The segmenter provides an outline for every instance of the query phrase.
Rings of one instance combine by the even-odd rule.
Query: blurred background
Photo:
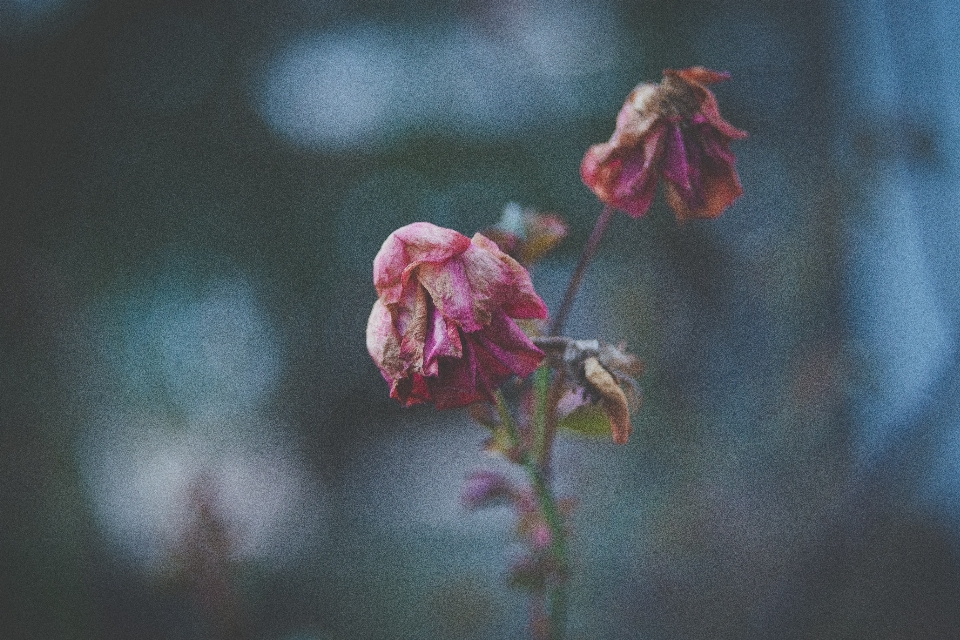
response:
[[[746,195],[719,220],[678,226],[661,199],[641,222],[620,215],[586,281],[567,333],[625,343],[645,360],[644,403],[628,446],[569,435],[557,444],[557,487],[580,500],[573,521],[570,638],[952,638],[960,627],[960,296],[959,10],[950,0],[739,1],[483,0],[261,0],[4,0],[0,5],[0,632],[3,638],[247,638],[287,640],[525,637],[525,594],[505,586],[507,567],[520,553],[507,509],[467,513],[458,500],[463,479],[473,470],[503,466],[479,452],[486,434],[462,413],[399,409],[367,355],[362,332],[372,303],[371,260],[390,231],[421,219],[470,233],[496,222],[508,201],[560,214],[572,223],[571,237],[532,276],[553,310],[600,207],[578,178],[579,162],[588,145],[608,139],[621,101],[636,83],[694,63],[731,72],[733,80],[715,88],[725,117],[752,136],[734,147]]]

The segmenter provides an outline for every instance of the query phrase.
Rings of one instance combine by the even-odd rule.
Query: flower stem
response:
[[[547,414],[548,392],[550,381],[550,368],[542,365],[534,374],[533,381],[533,389],[535,404],[533,420],[533,450],[535,458],[542,468],[546,469],[546,462],[548,455],[548,450],[551,444],[547,432]]]
[[[542,469],[537,464],[532,462],[525,465],[546,522],[551,532],[551,551],[556,567],[556,576],[547,585],[547,609],[550,626],[550,640],[561,640],[564,630],[566,614],[566,576],[568,569],[567,547],[565,533],[558,504],[550,489]]]
[[[566,538],[558,503],[550,488],[545,468],[540,463],[541,452],[534,453],[524,450],[518,427],[501,392],[497,390],[495,397],[497,410],[501,421],[519,455],[520,462],[528,476],[545,522],[550,529],[551,537],[550,550],[555,566],[555,574],[547,584],[547,614],[549,621],[549,640],[561,640],[566,619],[566,588],[565,583],[568,563]],[[537,372],[535,385],[536,403],[534,422],[535,442],[541,446],[545,445],[546,407],[549,394],[549,370],[544,368]]]
[[[572,275],[560,307],[554,319],[550,329],[550,336],[556,336],[561,332],[571,310],[573,302],[581,283],[587,267],[595,254],[614,214],[615,210],[611,205],[605,205],[585,246],[578,262]]]
[[[506,429],[511,440],[511,444],[520,452],[522,444],[518,428],[507,403],[501,391],[497,390],[494,394],[495,398],[495,403],[501,423]]]
[[[550,640],[561,640],[565,625],[567,598],[565,581],[568,568],[566,537],[558,504],[550,488],[550,464],[554,438],[556,405],[560,394],[553,391],[560,388],[556,383],[551,388],[549,368],[542,367],[534,375],[535,412],[533,419],[533,452],[523,452],[521,462],[528,474],[544,518],[551,532],[551,552],[556,565],[556,578],[548,583],[547,610]],[[613,207],[606,205],[601,213],[577,263],[558,311],[551,326],[549,336],[557,336],[562,331],[584,276],[587,267],[596,253],[615,212]],[[497,395],[497,403],[502,419],[511,417],[501,395]],[[520,446],[517,429],[511,418],[508,427],[516,446]]]
[[[541,367],[534,375],[535,407],[531,422],[533,432],[532,449],[525,448],[517,425],[501,392],[495,394],[496,405],[502,425],[507,431],[520,463],[527,473],[545,521],[551,532],[550,552],[555,564],[555,572],[547,584],[546,604],[549,623],[548,640],[561,640],[564,630],[567,604],[566,579],[568,564],[566,537],[558,503],[550,488],[549,475],[556,406],[559,396],[551,386],[549,367]],[[615,209],[607,204],[600,214],[572,275],[560,307],[550,329],[549,336],[557,336],[562,330],[582,281],[587,267],[594,256],[613,217]]]

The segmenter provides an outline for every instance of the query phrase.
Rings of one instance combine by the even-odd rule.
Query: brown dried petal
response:
[[[584,361],[584,371],[586,379],[601,396],[600,404],[610,421],[613,440],[616,444],[626,444],[632,431],[629,406],[626,396],[615,379],[600,363],[597,359],[591,357]]]

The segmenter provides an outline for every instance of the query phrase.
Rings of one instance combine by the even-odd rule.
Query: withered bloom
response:
[[[516,202],[510,202],[505,206],[501,219],[496,226],[484,229],[481,233],[496,243],[501,250],[528,267],[542,258],[555,248],[568,235],[569,227],[565,221],[557,215],[539,213],[531,209],[523,209]]]
[[[643,373],[643,364],[637,357],[624,351],[622,346],[618,348],[595,340],[574,340],[564,337],[537,338],[536,343],[546,352],[554,366],[562,368],[579,395],[575,405],[587,403],[598,405],[606,415],[610,425],[612,438],[616,444],[626,444],[632,431],[630,414],[639,407],[641,396],[639,387],[635,379]]]
[[[391,389],[391,396],[408,406],[432,401],[439,409],[459,407],[493,398],[493,392],[511,375],[531,375],[544,356],[516,324],[515,319],[541,319],[547,316],[547,308],[534,290],[528,272],[483,235],[476,234],[472,239],[452,230],[421,222],[408,225],[390,234],[374,261],[374,281],[379,297],[369,317],[366,335],[368,350]]]
[[[735,167],[735,158],[729,148],[730,141],[747,137],[747,133],[732,126],[721,117],[715,97],[706,86],[729,78],[729,74],[696,67],[681,70],[666,70],[661,84],[641,84],[631,92],[617,117],[616,129],[608,142],[591,146],[580,165],[583,182],[606,204],[618,208],[637,218],[646,214],[652,203],[660,176],[664,179],[667,201],[681,221],[694,218],[713,218],[719,215],[743,193]]]

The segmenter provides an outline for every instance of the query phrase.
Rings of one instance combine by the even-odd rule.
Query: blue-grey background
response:
[[[578,178],[585,148],[608,137],[621,101],[636,83],[694,63],[731,72],[733,80],[715,88],[725,117],[752,135],[734,146],[746,195],[719,220],[678,226],[660,199],[643,221],[620,215],[589,272],[569,329],[577,337],[624,341],[645,360],[644,403],[628,446],[564,436],[556,454],[558,489],[579,499],[573,521],[570,638],[952,638],[960,624],[960,295],[960,160],[960,9],[949,0],[739,1],[478,0],[398,2],[303,0],[13,0],[0,3],[0,632],[3,638],[254,638],[258,639],[523,638],[528,607],[522,593],[505,587],[506,567],[521,554],[508,510],[468,513],[459,504],[460,484],[471,470],[504,466],[479,452],[485,434],[463,413],[396,407],[364,349],[363,328],[373,299],[370,262],[387,233],[421,219],[471,233],[494,222],[508,201],[564,215],[573,232],[558,254],[533,270],[535,285],[553,309],[600,206]]]

